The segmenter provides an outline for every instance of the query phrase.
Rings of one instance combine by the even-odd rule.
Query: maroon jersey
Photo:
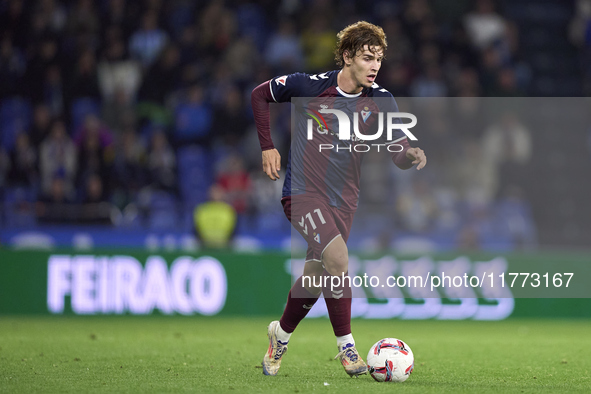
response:
[[[386,132],[387,112],[398,112],[398,106],[390,92],[375,83],[358,94],[346,94],[337,85],[337,76],[340,70],[313,75],[298,73],[275,78],[270,81],[271,97],[277,102],[292,101],[292,142],[288,159],[287,170],[283,188],[283,197],[301,195],[313,196],[325,200],[330,206],[350,212],[356,211],[359,194],[361,163],[368,149],[375,150],[381,145],[380,153],[389,154],[385,145],[400,144],[407,148],[406,135],[399,129],[394,129],[391,138],[387,138]],[[339,118],[330,110],[337,110],[347,115],[350,120],[350,139],[339,139]],[[360,133],[366,136],[374,135],[379,128],[379,112],[383,113],[383,136],[377,140],[364,140],[357,137],[353,130],[356,126]]]

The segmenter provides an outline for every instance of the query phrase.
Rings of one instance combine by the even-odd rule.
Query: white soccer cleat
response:
[[[361,357],[356,349],[353,344],[346,344],[335,357],[334,359],[339,359],[344,368],[346,373],[351,377],[355,377],[359,375],[366,374],[368,370],[367,366]]]
[[[279,325],[279,321],[274,321],[269,324],[268,329],[269,347],[262,361],[263,371],[263,375],[275,375],[277,374],[281,364],[281,360],[283,356],[287,351],[287,343],[283,343],[277,339],[277,329]]]

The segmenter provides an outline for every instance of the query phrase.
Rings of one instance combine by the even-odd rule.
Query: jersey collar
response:
[[[340,94],[345,97],[349,98],[358,97],[364,92],[362,91],[356,94],[349,94],[345,92],[339,87],[337,86],[336,88],[339,93]]]

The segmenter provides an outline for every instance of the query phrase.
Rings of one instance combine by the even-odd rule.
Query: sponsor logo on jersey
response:
[[[328,129],[326,121],[322,115],[316,111],[315,111],[311,109],[309,110],[313,113],[307,112],[306,111],[306,115],[315,120],[317,124],[317,128],[316,129],[319,134],[326,134],[328,133]],[[325,105],[321,105],[321,108],[324,109]]]
[[[279,77],[275,79],[275,81],[277,84],[277,85],[281,84],[281,85],[285,86],[286,82],[286,81],[288,77],[289,76],[285,75],[280,77]]]

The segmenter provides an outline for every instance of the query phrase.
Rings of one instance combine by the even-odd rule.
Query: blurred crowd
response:
[[[532,76],[528,65],[519,55],[519,31],[493,0],[409,0],[365,2],[358,0],[207,1],[175,0],[0,0],[0,125],[2,132],[0,152],[0,185],[5,203],[21,202],[34,210],[33,220],[62,221],[135,222],[156,227],[175,226],[174,215],[187,216],[195,206],[206,201],[211,188],[238,212],[240,226],[253,226],[275,220],[273,214],[281,215],[278,199],[281,185],[265,180],[260,170],[260,150],[250,108],[250,92],[256,85],[275,76],[297,71],[318,72],[335,69],[333,52],[337,32],[348,24],[362,19],[381,25],[387,34],[389,48],[377,81],[396,97],[507,97],[527,95]],[[419,181],[396,201],[400,230],[422,232],[423,224],[417,224],[416,204],[433,198],[428,182]],[[468,163],[457,171],[478,167],[478,151],[498,149],[507,133],[481,130],[465,142],[458,153]],[[289,143],[289,106],[277,106],[272,109],[273,139],[286,160]],[[494,204],[503,195],[519,196],[521,191],[488,184],[484,204]],[[518,138],[519,160],[527,161],[530,154],[529,131],[524,128],[510,138]],[[447,209],[428,201],[420,209],[426,217]],[[152,215],[160,207],[177,209],[168,215]],[[475,177],[485,183],[487,176],[482,172]]]

